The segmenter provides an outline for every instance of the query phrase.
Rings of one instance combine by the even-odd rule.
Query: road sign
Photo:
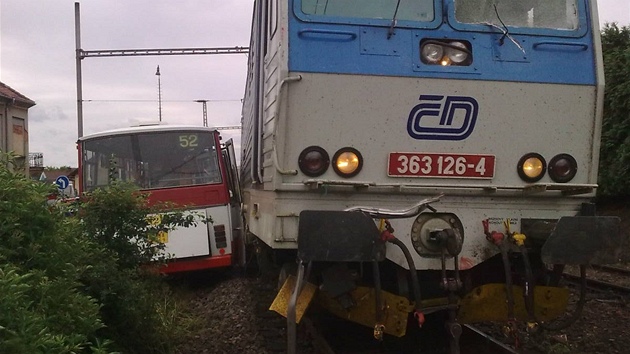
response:
[[[60,175],[55,181],[56,186],[57,185],[59,189],[63,190],[67,188],[68,187],[70,182],[69,181],[68,177],[64,175]]]

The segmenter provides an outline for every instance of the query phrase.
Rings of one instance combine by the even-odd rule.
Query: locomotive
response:
[[[295,326],[312,300],[341,317],[373,328],[375,338],[405,336],[409,321],[423,325],[426,313],[447,312],[446,329],[452,352],[458,352],[461,324],[482,321],[505,321],[510,332],[517,320],[548,324],[566,311],[569,293],[559,282],[564,264],[617,263],[622,252],[617,218],[596,216],[592,200],[596,193],[604,88],[604,80],[596,0],[255,0],[247,78],[242,111],[241,179],[244,217],[248,239],[296,274],[280,273],[284,283],[272,308],[288,317],[288,351],[295,351]]]

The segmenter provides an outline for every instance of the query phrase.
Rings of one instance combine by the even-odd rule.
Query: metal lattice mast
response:
[[[197,102],[202,103],[203,115],[203,126],[206,127],[208,126],[207,115],[207,104],[208,100],[195,100],[195,102]]]
[[[154,74],[158,76],[158,98],[159,116],[159,120],[161,123],[162,119],[162,109],[161,90],[161,76],[159,66],[158,64],[156,74]]]

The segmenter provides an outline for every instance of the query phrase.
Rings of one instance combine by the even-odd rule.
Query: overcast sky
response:
[[[202,105],[194,100],[207,100],[209,126],[231,126],[240,124],[241,106],[246,75],[247,56],[243,54],[223,55],[152,56],[146,57],[89,58],[83,60],[84,135],[104,130],[128,126],[141,121],[157,121],[159,116],[157,65],[161,71],[162,121],[172,124],[203,124]],[[74,0],[0,0],[0,80],[36,102],[29,112],[30,152],[44,152],[44,166],[77,166],[76,142],[77,122],[74,17]],[[253,0],[83,0],[81,4],[81,41],[83,50],[120,49],[200,48],[248,46]],[[599,0],[600,22],[617,22],[621,25],[630,25],[630,0]],[[224,139],[234,138],[239,149],[240,130],[223,130]]]

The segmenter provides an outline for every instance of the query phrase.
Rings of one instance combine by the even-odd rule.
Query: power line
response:
[[[149,102],[153,103],[158,101],[157,100],[143,99],[89,99],[87,100],[81,100],[84,102]],[[241,102],[241,99],[217,99],[215,100],[204,100],[207,102]],[[162,100],[162,102],[196,102],[199,100]]]
[[[218,130],[239,130],[243,128],[239,125],[240,126],[215,126],[214,128]]]

